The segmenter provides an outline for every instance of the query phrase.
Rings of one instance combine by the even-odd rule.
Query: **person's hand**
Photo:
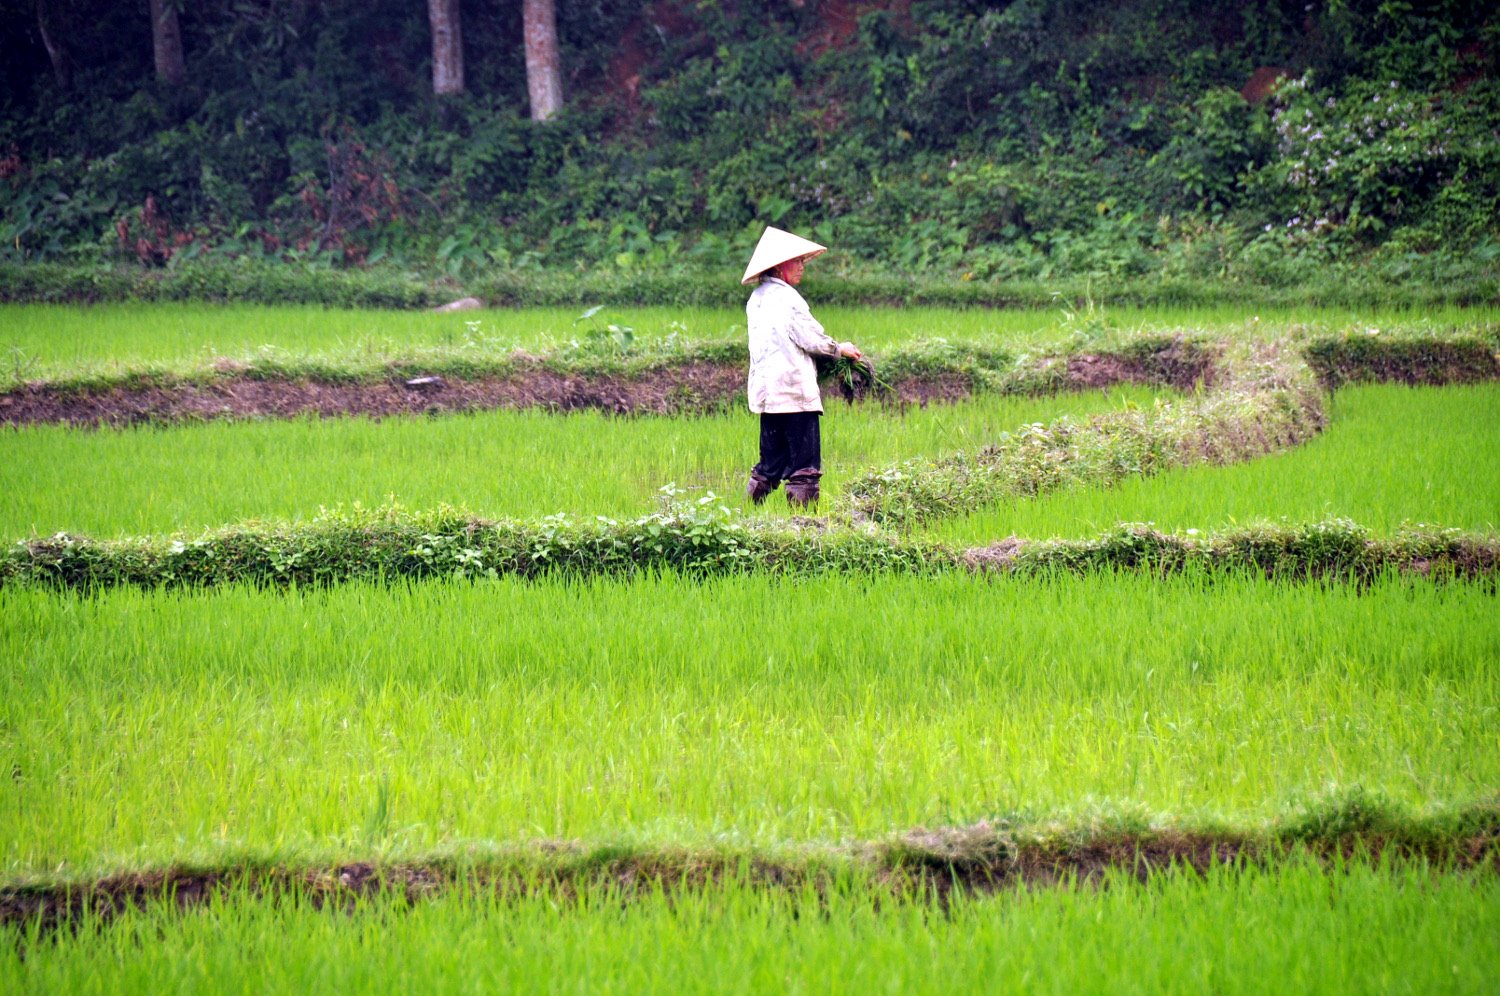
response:
[[[839,344],[839,355],[854,360],[862,359],[862,353],[852,342],[843,342]]]

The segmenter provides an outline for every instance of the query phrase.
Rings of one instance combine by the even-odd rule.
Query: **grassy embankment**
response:
[[[602,303],[617,307],[737,308],[746,294],[734,279],[737,271],[722,264],[679,270],[578,269],[574,258],[564,269],[483,273],[466,279],[461,287],[446,276],[412,274],[390,269],[302,269],[282,263],[194,263],[172,268],[37,263],[0,265],[0,302],[75,305],[130,302],[155,306],[191,303],[419,310],[443,305],[469,292],[498,307],[582,309]],[[1298,267],[1272,286],[1257,279],[1155,274],[1131,278],[1082,276],[972,281],[865,264],[843,257],[815,267],[805,287],[824,306],[1032,309],[1052,307],[1058,300],[1082,304],[1091,299],[1140,308],[1337,309],[1398,309],[1494,308],[1500,295],[1491,252],[1490,262],[1469,254],[1402,255],[1382,263],[1371,258]]]

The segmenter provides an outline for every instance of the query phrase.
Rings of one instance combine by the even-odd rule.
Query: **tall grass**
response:
[[[884,578],[777,583],[764,577],[695,582],[671,576],[628,583],[467,583],[283,593],[229,588],[202,594],[114,590],[90,599],[25,590],[0,590],[0,790],[0,870],[7,875],[258,856],[281,858],[424,855],[459,842],[562,838],[652,843],[835,841],[873,838],[917,825],[1114,810],[1254,822],[1337,786],[1357,786],[1405,805],[1471,801],[1499,787],[1500,624],[1493,595],[1471,587],[1384,582],[1369,590],[1278,587],[1263,581],[1097,577],[1044,581]]]
[[[447,314],[285,307],[136,304],[90,306],[0,305],[0,383],[83,372],[107,372],[146,365],[180,371],[210,364],[221,357],[245,362],[264,355],[367,365],[431,350],[455,351],[480,357],[586,339],[589,328],[609,322],[630,327],[641,341],[672,336],[701,339],[743,334],[745,319],[741,309],[663,308],[612,308],[600,313],[597,322],[579,321],[582,309],[551,308]],[[927,336],[1017,344],[1107,325],[1122,329],[1187,327],[1229,334],[1257,334],[1289,326],[1338,328],[1402,324],[1466,324],[1500,318],[1498,309],[1381,310],[1333,308],[1253,309],[1244,307],[1065,310],[1029,311],[966,311],[923,308],[885,309],[819,307],[815,283],[805,288],[811,307],[832,334],[874,351]]]
[[[1050,496],[1044,501],[1011,500],[972,515],[933,523],[929,535],[958,544],[985,543],[1000,537],[1092,536],[1123,521],[1151,521],[1164,530],[1218,529],[1265,520],[1313,521],[1335,517],[1349,518],[1387,535],[1405,523],[1423,523],[1480,530],[1500,530],[1500,384],[1437,388],[1371,385],[1337,391],[1329,405],[1330,424],[1325,432],[1301,446],[1244,464],[1177,469],[1152,478],[1126,478],[1110,489],[1082,489]]]
[[[43,937],[21,926],[0,929],[0,987],[9,992],[275,991],[280,992],[876,992],[1239,993],[1488,992],[1500,965],[1493,939],[1500,930],[1500,885],[1493,876],[1468,881],[1415,868],[1330,870],[1299,864],[1266,872],[1216,870],[1201,880],[1189,874],[1160,875],[1145,884],[1120,879],[1103,889],[1023,891],[958,902],[939,915],[926,905],[883,902],[879,890],[854,883],[825,897],[768,895],[736,887],[647,897],[624,907],[607,890],[572,899],[546,893],[503,902],[486,896],[456,896],[422,902],[409,910],[376,900],[348,912],[243,895],[187,917],[162,908]]]
[[[409,507],[427,508],[446,502],[488,516],[541,516],[561,512],[629,518],[650,511],[656,490],[668,483],[714,491],[731,504],[741,503],[746,473],[757,458],[757,420],[746,411],[696,418],[621,418],[590,412],[561,417],[534,410],[489,412],[439,418],[347,419],[222,423],[86,432],[55,426],[0,429],[0,538],[67,530],[99,537],[193,529],[252,518],[306,518],[339,503],[379,504],[392,496]],[[976,447],[1021,423],[1115,408],[1128,403],[1151,404],[1152,391],[1123,387],[1112,391],[1044,398],[980,397],[960,404],[907,410],[829,405],[824,428],[825,493],[836,495],[844,482],[874,462]],[[765,514],[786,514],[779,494]]]

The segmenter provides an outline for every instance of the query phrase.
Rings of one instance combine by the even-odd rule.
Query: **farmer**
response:
[[[758,284],[747,302],[749,350],[748,401],[751,411],[760,415],[759,461],[750,472],[747,493],[758,505],[785,480],[789,504],[806,507],[818,500],[821,463],[819,420],[823,412],[814,356],[860,358],[862,353],[850,342],[837,342],[827,335],[797,290],[807,260],[826,251],[826,247],[773,227],[766,227],[746,270],[741,284]]]

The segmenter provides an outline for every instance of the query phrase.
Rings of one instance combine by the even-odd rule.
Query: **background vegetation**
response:
[[[0,260],[183,268],[218,260],[273,282],[265,262],[449,276],[466,285],[487,278],[491,297],[528,285],[522,273],[560,269],[595,279],[679,270],[733,271],[765,222],[796,228],[836,247],[845,276],[884,270],[964,282],[1191,280],[1288,287],[1373,266],[1388,283],[1447,285],[1493,276],[1500,260],[1500,16],[1479,0],[1274,0],[1207,6],[1172,0],[1103,5],[1071,0],[771,3],[562,1],[557,7],[569,104],[545,125],[527,119],[518,4],[494,0],[464,4],[468,93],[440,99],[430,93],[425,11],[406,0],[202,2],[181,10],[188,81],[174,86],[152,79],[150,23],[142,7],[73,0],[47,5],[53,35],[70,59],[66,85],[49,67],[32,3],[0,2],[0,30],[15,40],[0,78]],[[425,295],[396,279],[389,304],[421,304]],[[211,296],[222,268],[195,293]]]

